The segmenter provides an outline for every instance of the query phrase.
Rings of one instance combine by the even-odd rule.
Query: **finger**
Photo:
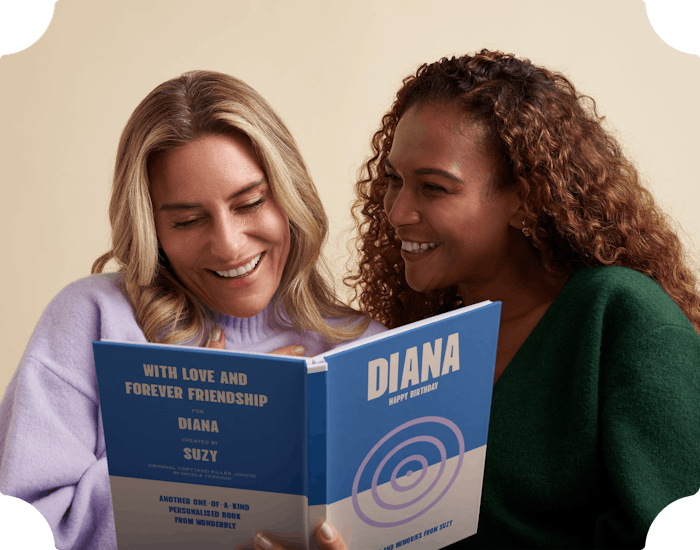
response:
[[[339,533],[334,529],[332,525],[327,522],[325,522],[320,525],[315,534],[319,547],[323,550],[347,550],[347,547]]]
[[[210,336],[205,347],[216,349],[225,349],[225,337],[222,330],[219,326],[215,326],[211,329]]]
[[[254,538],[254,546],[256,550],[286,550],[286,548],[280,544],[271,537],[261,531],[257,531]]]
[[[273,354],[286,355],[299,356],[303,356],[306,350],[305,346],[301,345],[291,345],[281,348],[269,353]]]

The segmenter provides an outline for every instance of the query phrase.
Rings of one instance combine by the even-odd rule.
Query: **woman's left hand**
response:
[[[329,523],[325,522],[316,530],[316,539],[321,550],[348,550],[339,534],[335,530]],[[260,531],[255,534],[254,545],[257,550],[285,550],[287,549],[272,538]],[[207,343],[205,347],[216,349],[225,349],[225,336],[219,327],[214,327]],[[305,346],[291,345],[272,352],[275,354],[294,355],[299,356],[304,354],[305,350]]]
[[[347,550],[347,547],[339,533],[328,523],[324,522],[316,531],[315,535],[318,545],[321,550]],[[256,550],[286,550],[286,548],[268,535],[261,531],[257,531],[254,540],[254,545]]]
[[[217,325],[212,330],[208,341],[205,347],[216,349],[225,349],[225,335]],[[303,356],[306,350],[305,346],[299,345],[289,345],[269,353],[282,355]]]

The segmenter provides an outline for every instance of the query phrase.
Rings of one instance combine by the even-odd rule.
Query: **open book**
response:
[[[119,550],[134,548],[252,548],[255,530],[264,530],[290,548],[315,548],[314,529],[324,518],[334,524],[350,548],[382,550],[410,546],[411,550],[439,548],[474,534],[477,528],[500,317],[500,303],[483,302],[357,341],[316,357],[304,358],[178,346],[106,342],[93,342]]]

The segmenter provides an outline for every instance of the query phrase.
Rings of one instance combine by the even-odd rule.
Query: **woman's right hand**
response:
[[[218,325],[212,328],[209,339],[205,347],[216,349],[225,349],[225,335]],[[282,355],[303,356],[306,350],[305,346],[301,345],[289,345],[269,353]]]
[[[339,533],[326,521],[316,529],[315,536],[320,550],[347,550],[347,547]],[[286,548],[268,535],[261,531],[257,531],[254,540],[254,546],[256,550],[286,550]]]

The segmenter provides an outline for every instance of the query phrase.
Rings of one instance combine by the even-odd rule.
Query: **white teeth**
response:
[[[219,276],[226,277],[236,277],[244,275],[251,271],[255,268],[261,257],[262,253],[243,266],[238,267],[232,269],[228,271],[215,271]]]
[[[403,250],[417,254],[436,247],[440,243],[420,243],[416,242],[402,241],[402,250]]]

